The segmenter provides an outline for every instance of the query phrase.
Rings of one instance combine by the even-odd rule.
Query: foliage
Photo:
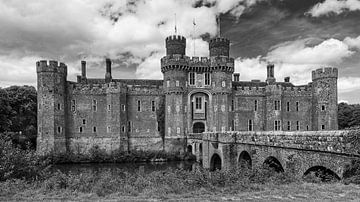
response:
[[[350,105],[346,103],[339,103],[338,108],[338,119],[339,129],[343,129],[356,126],[360,126],[360,105],[358,104]]]
[[[79,163],[83,162],[90,163],[104,163],[102,162],[110,163],[141,162],[164,161],[170,161],[191,160],[195,160],[195,156],[189,153],[180,154],[175,152],[155,151],[144,151],[140,150],[136,151],[131,151],[129,152],[120,150],[116,150],[109,153],[99,147],[96,145],[90,149],[88,153],[85,154],[81,153],[76,154],[69,152],[65,154],[54,154],[49,156],[52,160],[53,163]]]
[[[26,149],[22,149],[12,143],[11,139],[3,134],[0,134],[0,181],[8,179],[12,179],[16,178],[17,179],[24,178],[28,179],[37,177],[40,173],[49,163],[45,158],[40,157],[36,155],[34,150]]]
[[[20,145],[23,141],[22,147],[27,143],[24,142],[32,142],[31,146],[35,148],[36,139],[37,131],[37,93],[35,88],[31,86],[11,86],[11,87],[0,89],[0,133],[9,131],[16,132],[16,137],[13,137]]]

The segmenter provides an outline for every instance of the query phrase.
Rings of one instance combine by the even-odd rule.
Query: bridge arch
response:
[[[310,175],[315,175],[315,177],[317,177],[321,179],[321,181],[330,181],[339,180],[341,179],[335,172],[330,169],[327,168],[323,166],[313,166],[306,170],[303,176],[305,178]]]
[[[239,156],[238,160],[238,164],[240,168],[246,168],[251,169],[252,165],[252,160],[250,154],[246,151],[242,151]]]
[[[210,163],[210,171],[221,170],[222,164],[222,160],[220,156],[216,153],[214,153],[211,158]]]
[[[266,168],[270,168],[275,170],[273,171],[280,172],[284,172],[284,169],[279,160],[273,156],[270,156],[266,158],[263,164],[263,166]]]

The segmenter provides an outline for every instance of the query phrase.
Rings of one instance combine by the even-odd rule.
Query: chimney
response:
[[[284,82],[290,82],[290,77],[285,77],[284,80]]]
[[[112,79],[111,72],[111,60],[108,58],[106,58],[106,68],[105,81],[106,83],[110,83]]]
[[[86,61],[81,61],[81,76],[82,78],[86,78]]]
[[[269,84],[274,83],[276,81],[274,77],[274,64],[269,63],[267,66],[267,77],[266,82]]]
[[[240,74],[238,73],[234,73],[234,81],[237,82],[239,81],[239,78]]]

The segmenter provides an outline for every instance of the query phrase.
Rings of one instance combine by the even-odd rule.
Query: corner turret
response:
[[[222,56],[229,57],[230,41],[230,40],[220,37],[216,37],[218,38],[211,39],[209,42],[209,49],[210,57],[218,56]]]
[[[185,49],[186,51],[186,38],[182,36],[178,35],[171,35],[173,36],[168,36],[165,41],[166,43],[166,54],[167,56],[174,55],[184,55],[186,54]]]
[[[313,130],[338,130],[338,123],[337,116],[338,118],[337,97],[337,87],[338,69],[336,68],[326,67],[328,68],[322,68],[312,71],[312,86],[313,108],[312,110],[313,114]]]
[[[66,125],[65,118],[67,106],[66,98],[67,90],[66,86],[67,66],[63,63],[59,63],[56,61],[48,61],[50,62],[44,60],[36,62],[37,74],[38,91],[37,95],[38,107],[37,113],[38,121],[37,152],[40,154],[48,154],[52,152],[55,154],[64,153],[66,152],[66,138],[65,133]]]

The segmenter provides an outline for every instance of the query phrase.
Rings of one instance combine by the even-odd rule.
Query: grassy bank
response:
[[[107,199],[122,200],[126,199],[130,200],[153,199],[170,199],[172,198],[186,200],[186,199],[197,200],[211,199],[216,200],[237,200],[246,198],[253,201],[268,200],[278,201],[291,200],[332,200],[336,199],[341,200],[354,200],[360,197],[360,187],[354,184],[346,185],[339,183],[310,183],[303,180],[294,178],[290,173],[277,173],[267,169],[261,169],[253,171],[247,170],[234,170],[210,172],[200,168],[192,171],[176,170],[157,171],[147,174],[140,171],[134,173],[130,173],[119,170],[98,173],[92,172],[87,172],[79,174],[69,173],[65,174],[60,172],[50,173],[43,172],[41,176],[36,179],[31,180],[19,179],[13,179],[0,182],[0,200],[52,200],[56,199],[61,200],[92,200]]]

